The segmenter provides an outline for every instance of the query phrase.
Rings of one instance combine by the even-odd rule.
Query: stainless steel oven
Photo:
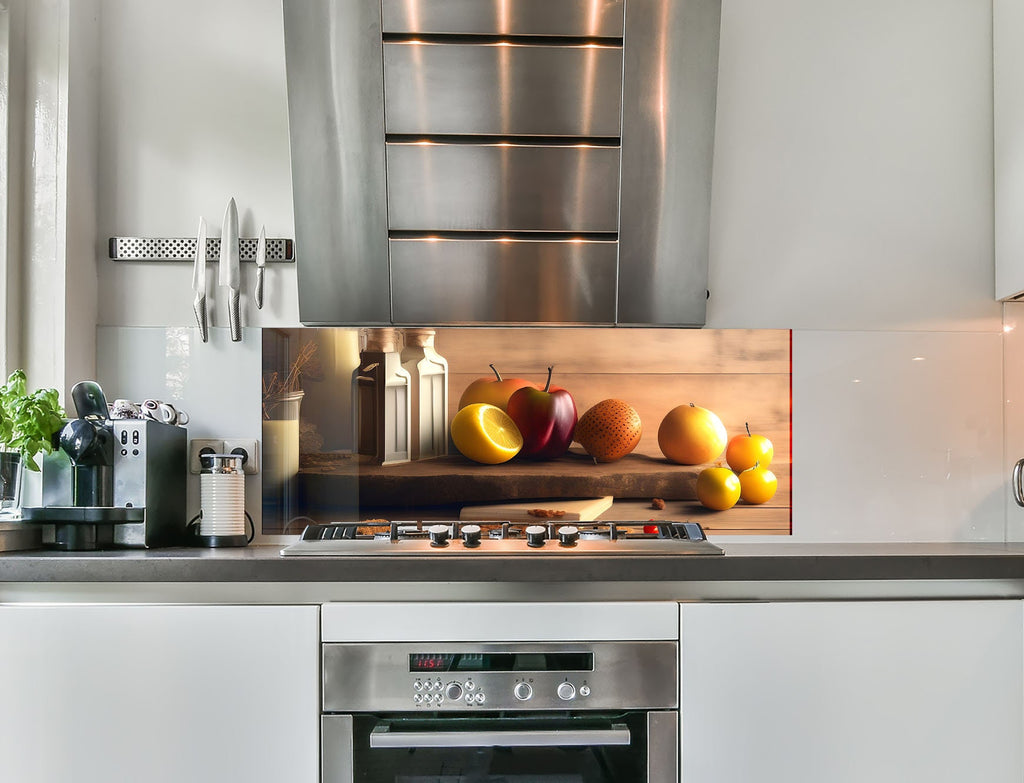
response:
[[[324,643],[323,648],[322,780],[327,783],[677,783],[678,777],[678,643],[670,640],[645,641],[454,643],[434,640],[425,642]]]

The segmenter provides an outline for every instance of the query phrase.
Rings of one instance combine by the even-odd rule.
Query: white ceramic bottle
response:
[[[434,345],[436,333],[432,328],[404,329],[405,345],[401,353],[402,367],[409,373],[411,380],[411,419],[410,438],[412,460],[446,455],[448,451],[448,363],[437,351]]]

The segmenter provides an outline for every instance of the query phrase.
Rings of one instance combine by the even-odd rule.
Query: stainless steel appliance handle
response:
[[[1013,468],[1011,485],[1015,501],[1020,506],[1024,507],[1024,486],[1022,486],[1022,474],[1024,474],[1024,459],[1020,459]]]
[[[630,730],[623,724],[614,724],[608,729],[509,730],[505,731],[413,731],[391,732],[388,724],[378,724],[370,733],[369,742],[370,748],[520,747],[597,746],[629,745],[631,741]]]
[[[680,779],[680,746],[679,713],[674,711],[647,712],[647,783],[677,783]]]
[[[353,715],[321,715],[321,779],[326,783],[354,783],[354,752]]]

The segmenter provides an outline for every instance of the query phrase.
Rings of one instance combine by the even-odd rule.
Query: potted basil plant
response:
[[[59,403],[58,392],[51,388],[28,391],[26,374],[20,369],[13,372],[0,390],[0,512],[15,513],[20,506],[19,497],[22,471],[26,468],[37,473],[41,469],[35,458],[41,453],[48,454],[54,450],[54,437],[63,427],[65,413]]]

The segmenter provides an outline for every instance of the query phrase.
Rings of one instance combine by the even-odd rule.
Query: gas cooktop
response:
[[[313,524],[306,527],[299,541],[281,549],[282,556],[322,556],[383,555],[414,556],[535,555],[540,556],[599,555],[659,556],[674,555],[723,555],[723,550],[708,541],[698,522],[595,522],[571,523],[546,521],[529,524],[503,522],[435,521],[380,521],[376,522]]]

